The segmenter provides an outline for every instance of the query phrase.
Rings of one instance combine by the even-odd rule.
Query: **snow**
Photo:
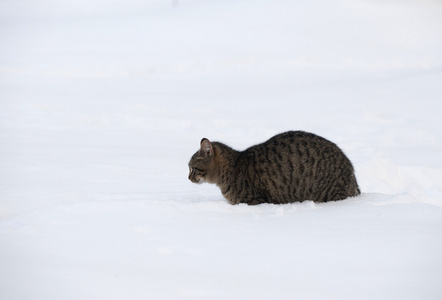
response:
[[[156,1],[46,1],[7,0],[0,2],[0,294],[2,299],[374,299],[440,299],[442,295],[442,182],[442,83],[442,5],[437,1],[248,1]],[[286,130],[307,130],[336,142],[353,162],[363,195],[337,203],[315,204],[309,201],[287,205],[231,206],[214,185],[190,183],[187,164],[203,137],[224,143],[241,150]]]

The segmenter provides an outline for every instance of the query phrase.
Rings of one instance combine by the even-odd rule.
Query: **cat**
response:
[[[307,200],[318,202],[334,201],[356,196],[360,194],[353,167],[351,162],[338,146],[324,138],[311,133],[300,131],[290,131],[276,135],[265,142],[251,147],[243,151],[237,151],[220,142],[211,142],[205,138],[201,139],[200,148],[191,158],[189,164],[189,180],[196,184],[205,182],[215,184],[220,188],[223,195],[230,204],[245,203],[251,205],[265,203],[282,204]]]

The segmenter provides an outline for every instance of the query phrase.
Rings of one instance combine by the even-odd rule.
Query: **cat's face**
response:
[[[188,165],[189,167],[189,174],[188,179],[194,183],[200,184],[204,182],[207,182],[206,178],[208,173],[210,172],[210,168],[213,155],[213,148],[209,140],[205,139],[202,139],[201,144],[201,149],[194,154],[191,159]]]

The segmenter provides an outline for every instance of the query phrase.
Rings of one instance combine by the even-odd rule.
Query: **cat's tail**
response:
[[[352,191],[353,195],[351,196],[357,196],[361,194],[361,192],[357,182],[355,174],[353,172],[352,177],[354,186],[354,190]]]
[[[355,192],[354,196],[357,196],[361,194],[361,192],[359,187],[356,183]]]

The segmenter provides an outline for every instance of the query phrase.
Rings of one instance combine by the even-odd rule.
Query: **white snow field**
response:
[[[101,1],[1,0],[0,13],[0,298],[5,300],[114,299],[442,299],[442,2],[436,1],[315,0],[311,1],[119,0]],[[338,144],[353,162],[363,195],[334,203],[318,204],[308,201],[286,205],[230,206],[215,185],[193,185],[188,179],[188,162],[203,137],[224,142],[239,151],[286,130],[312,131]]]

